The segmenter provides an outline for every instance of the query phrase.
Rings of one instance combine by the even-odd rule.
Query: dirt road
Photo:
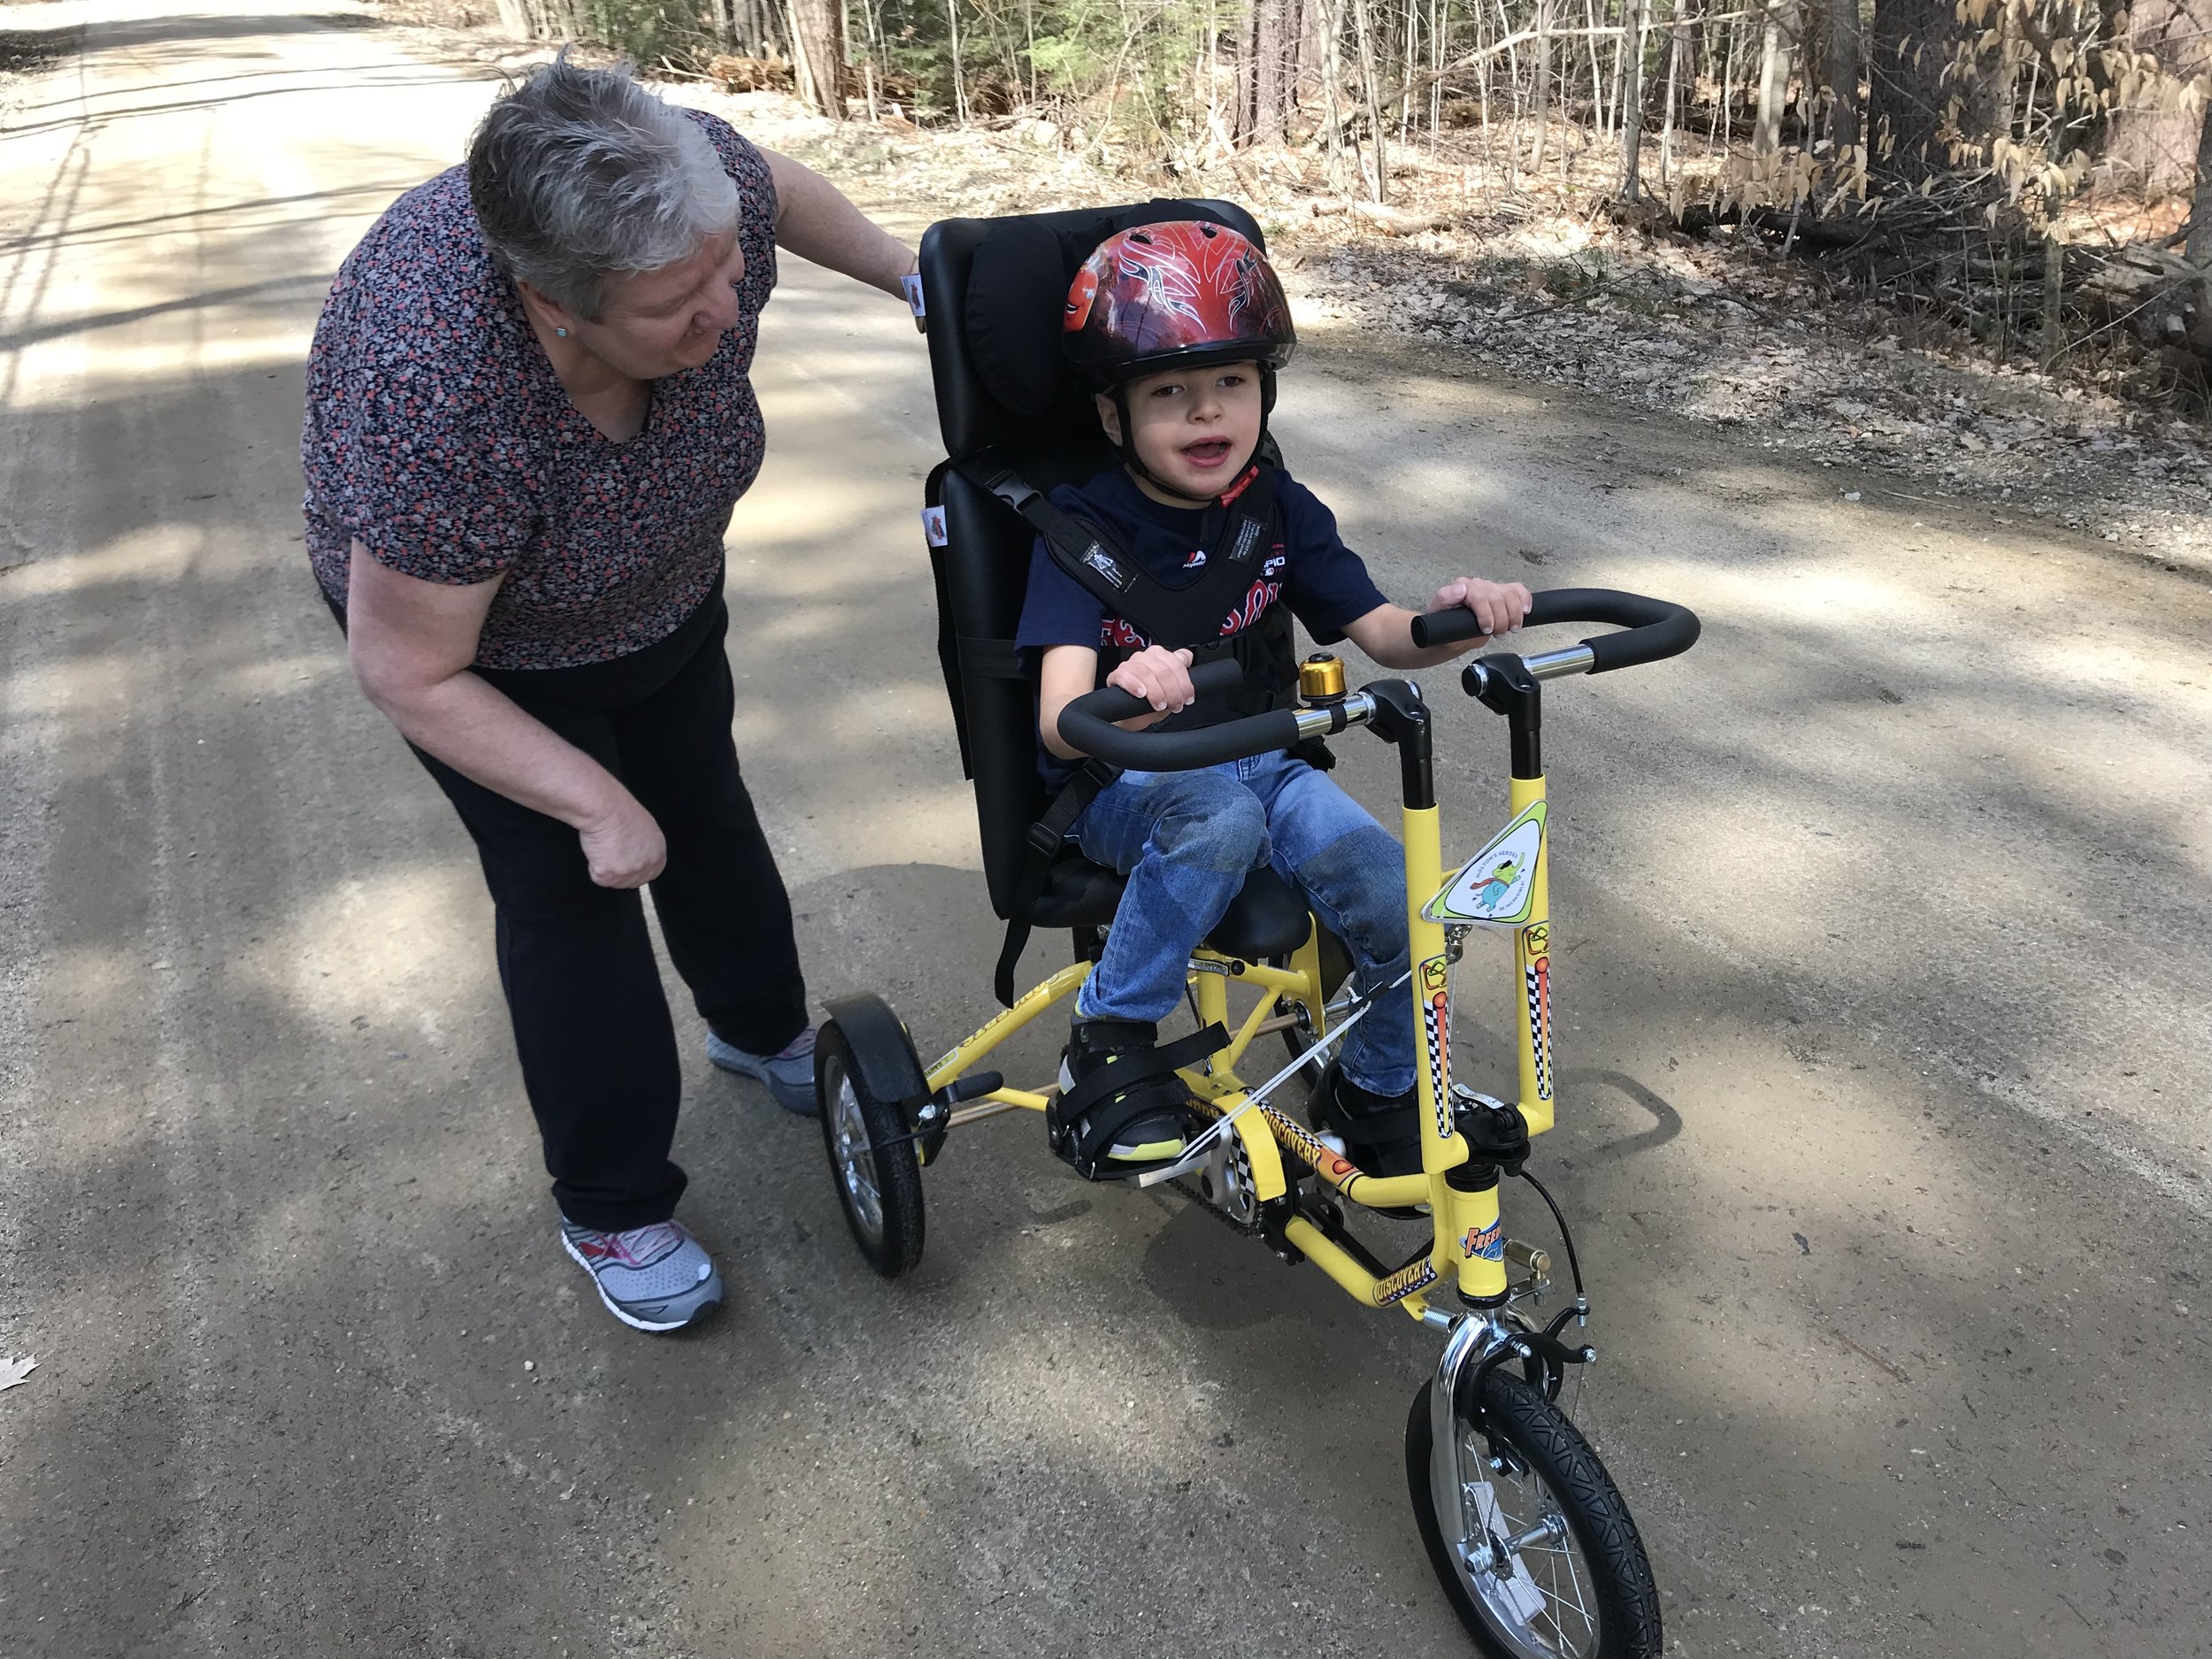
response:
[[[489,956],[488,909],[458,826],[350,681],[298,546],[299,364],[329,273],[391,196],[452,161],[493,87],[346,12],[192,11],[105,0],[0,12],[58,57],[9,88],[0,163],[0,1354],[39,1360],[0,1404],[0,1644],[12,1655],[1225,1655],[1463,1651],[1418,1548],[1402,1487],[1400,1426],[1434,1340],[1369,1317],[1172,1201],[1083,1187],[1048,1163],[1029,1125],[979,1128],[931,1179],[930,1256],[913,1280],[882,1286],[848,1248],[812,1128],[695,1061],[680,1153],[695,1178],[685,1216],[724,1257],[735,1303],[695,1339],[649,1341],[615,1326],[557,1249]],[[1402,598],[1459,569],[1649,590],[1698,607],[1706,641],[1679,664],[1565,687],[1550,699],[1566,1111],[1542,1158],[1577,1217],[1601,1316],[1588,1416],[1645,1528],[1683,1653],[1939,1655],[2205,1654],[2212,1087],[2212,592],[1968,514],[1778,466],[1711,435],[1326,335],[1297,365],[1280,424],[1287,451]],[[817,995],[878,987],[929,1048],[981,1016],[995,941],[931,647],[934,625],[915,506],[935,448],[923,352],[899,308],[789,260],[760,355],[772,453],[730,535],[742,750],[795,894]],[[1466,848],[1502,818],[1502,737],[1443,678],[1446,806]],[[1509,988],[1462,1064],[1494,1074]],[[1352,745],[1346,774],[1386,803],[1380,757]]]

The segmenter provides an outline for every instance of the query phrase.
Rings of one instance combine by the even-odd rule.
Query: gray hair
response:
[[[567,49],[495,103],[472,137],[467,163],[471,201],[488,250],[504,272],[582,318],[599,318],[609,277],[664,268],[691,256],[705,239],[729,231],[739,217],[738,192],[702,127],[638,86],[625,64],[597,70],[570,64]]]

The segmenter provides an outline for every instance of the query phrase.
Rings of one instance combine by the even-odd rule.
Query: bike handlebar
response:
[[[1199,769],[1294,745],[1300,741],[1296,710],[1285,708],[1194,730],[1167,732],[1124,730],[1116,722],[1153,711],[1146,699],[1109,686],[1071,700],[1060,710],[1059,733],[1070,746],[1112,765],[1143,771],[1180,771]],[[1235,660],[1225,657],[1194,667],[1191,677],[1196,698],[1225,695],[1240,684],[1243,671]]]
[[[1699,637],[1700,623],[1694,613],[1683,606],[1625,592],[1594,588],[1566,588],[1536,593],[1522,625],[1523,628],[1572,622],[1609,623],[1624,631],[1590,637],[1581,641],[1592,653],[1587,672],[1597,673],[1656,662],[1687,651]],[[1412,623],[1412,641],[1421,649],[1479,638],[1482,627],[1472,611],[1460,608],[1417,616]]]
[[[1110,686],[1072,699],[1060,710],[1059,733],[1069,746],[1105,763],[1125,769],[1159,772],[1195,770],[1294,746],[1308,734],[1326,734],[1370,718],[1376,703],[1364,691],[1337,704],[1303,710],[1286,707],[1188,731],[1125,730],[1115,723],[1152,711],[1147,700]],[[1586,638],[1580,645],[1524,660],[1538,679],[1579,672],[1602,672],[1657,661],[1686,652],[1700,636],[1699,618],[1684,606],[1607,588],[1552,589],[1534,595],[1524,627],[1576,622],[1609,623],[1624,631]],[[1412,639],[1422,649],[1479,637],[1480,625],[1471,611],[1458,609],[1414,618]],[[1194,667],[1191,673],[1195,699],[1223,695],[1240,685],[1241,668],[1225,657]]]

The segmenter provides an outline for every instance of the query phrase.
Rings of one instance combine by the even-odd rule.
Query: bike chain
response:
[[[1265,1236],[1263,1227],[1256,1221],[1249,1223],[1240,1221],[1233,1215],[1206,1198],[1184,1178],[1178,1177],[1164,1184],[1187,1197],[1193,1204],[1212,1215],[1233,1231],[1242,1236],[1258,1238]]]

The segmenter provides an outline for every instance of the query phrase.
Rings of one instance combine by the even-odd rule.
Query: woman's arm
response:
[[[465,586],[439,584],[400,573],[378,562],[357,539],[351,548],[347,615],[349,659],[365,695],[412,742],[485,787],[577,828],[593,881],[605,887],[636,887],[657,876],[665,862],[664,841],[653,818],[611,773],[469,671],[498,580]]]
[[[918,270],[918,256],[903,243],[872,223],[832,183],[812,169],[776,151],[759,149],[770,166],[778,197],[777,245],[805,259],[903,298],[902,279]]]
[[[1528,589],[1520,583],[1499,584],[1461,577],[1441,587],[1430,605],[1432,611],[1463,607],[1475,614],[1485,633],[1482,638],[1425,649],[1413,645],[1410,628],[1415,613],[1392,603],[1379,606],[1345,626],[1345,633],[1361,650],[1380,665],[1401,670],[1421,669],[1447,662],[1490,642],[1490,638],[1520,626],[1531,602]]]

